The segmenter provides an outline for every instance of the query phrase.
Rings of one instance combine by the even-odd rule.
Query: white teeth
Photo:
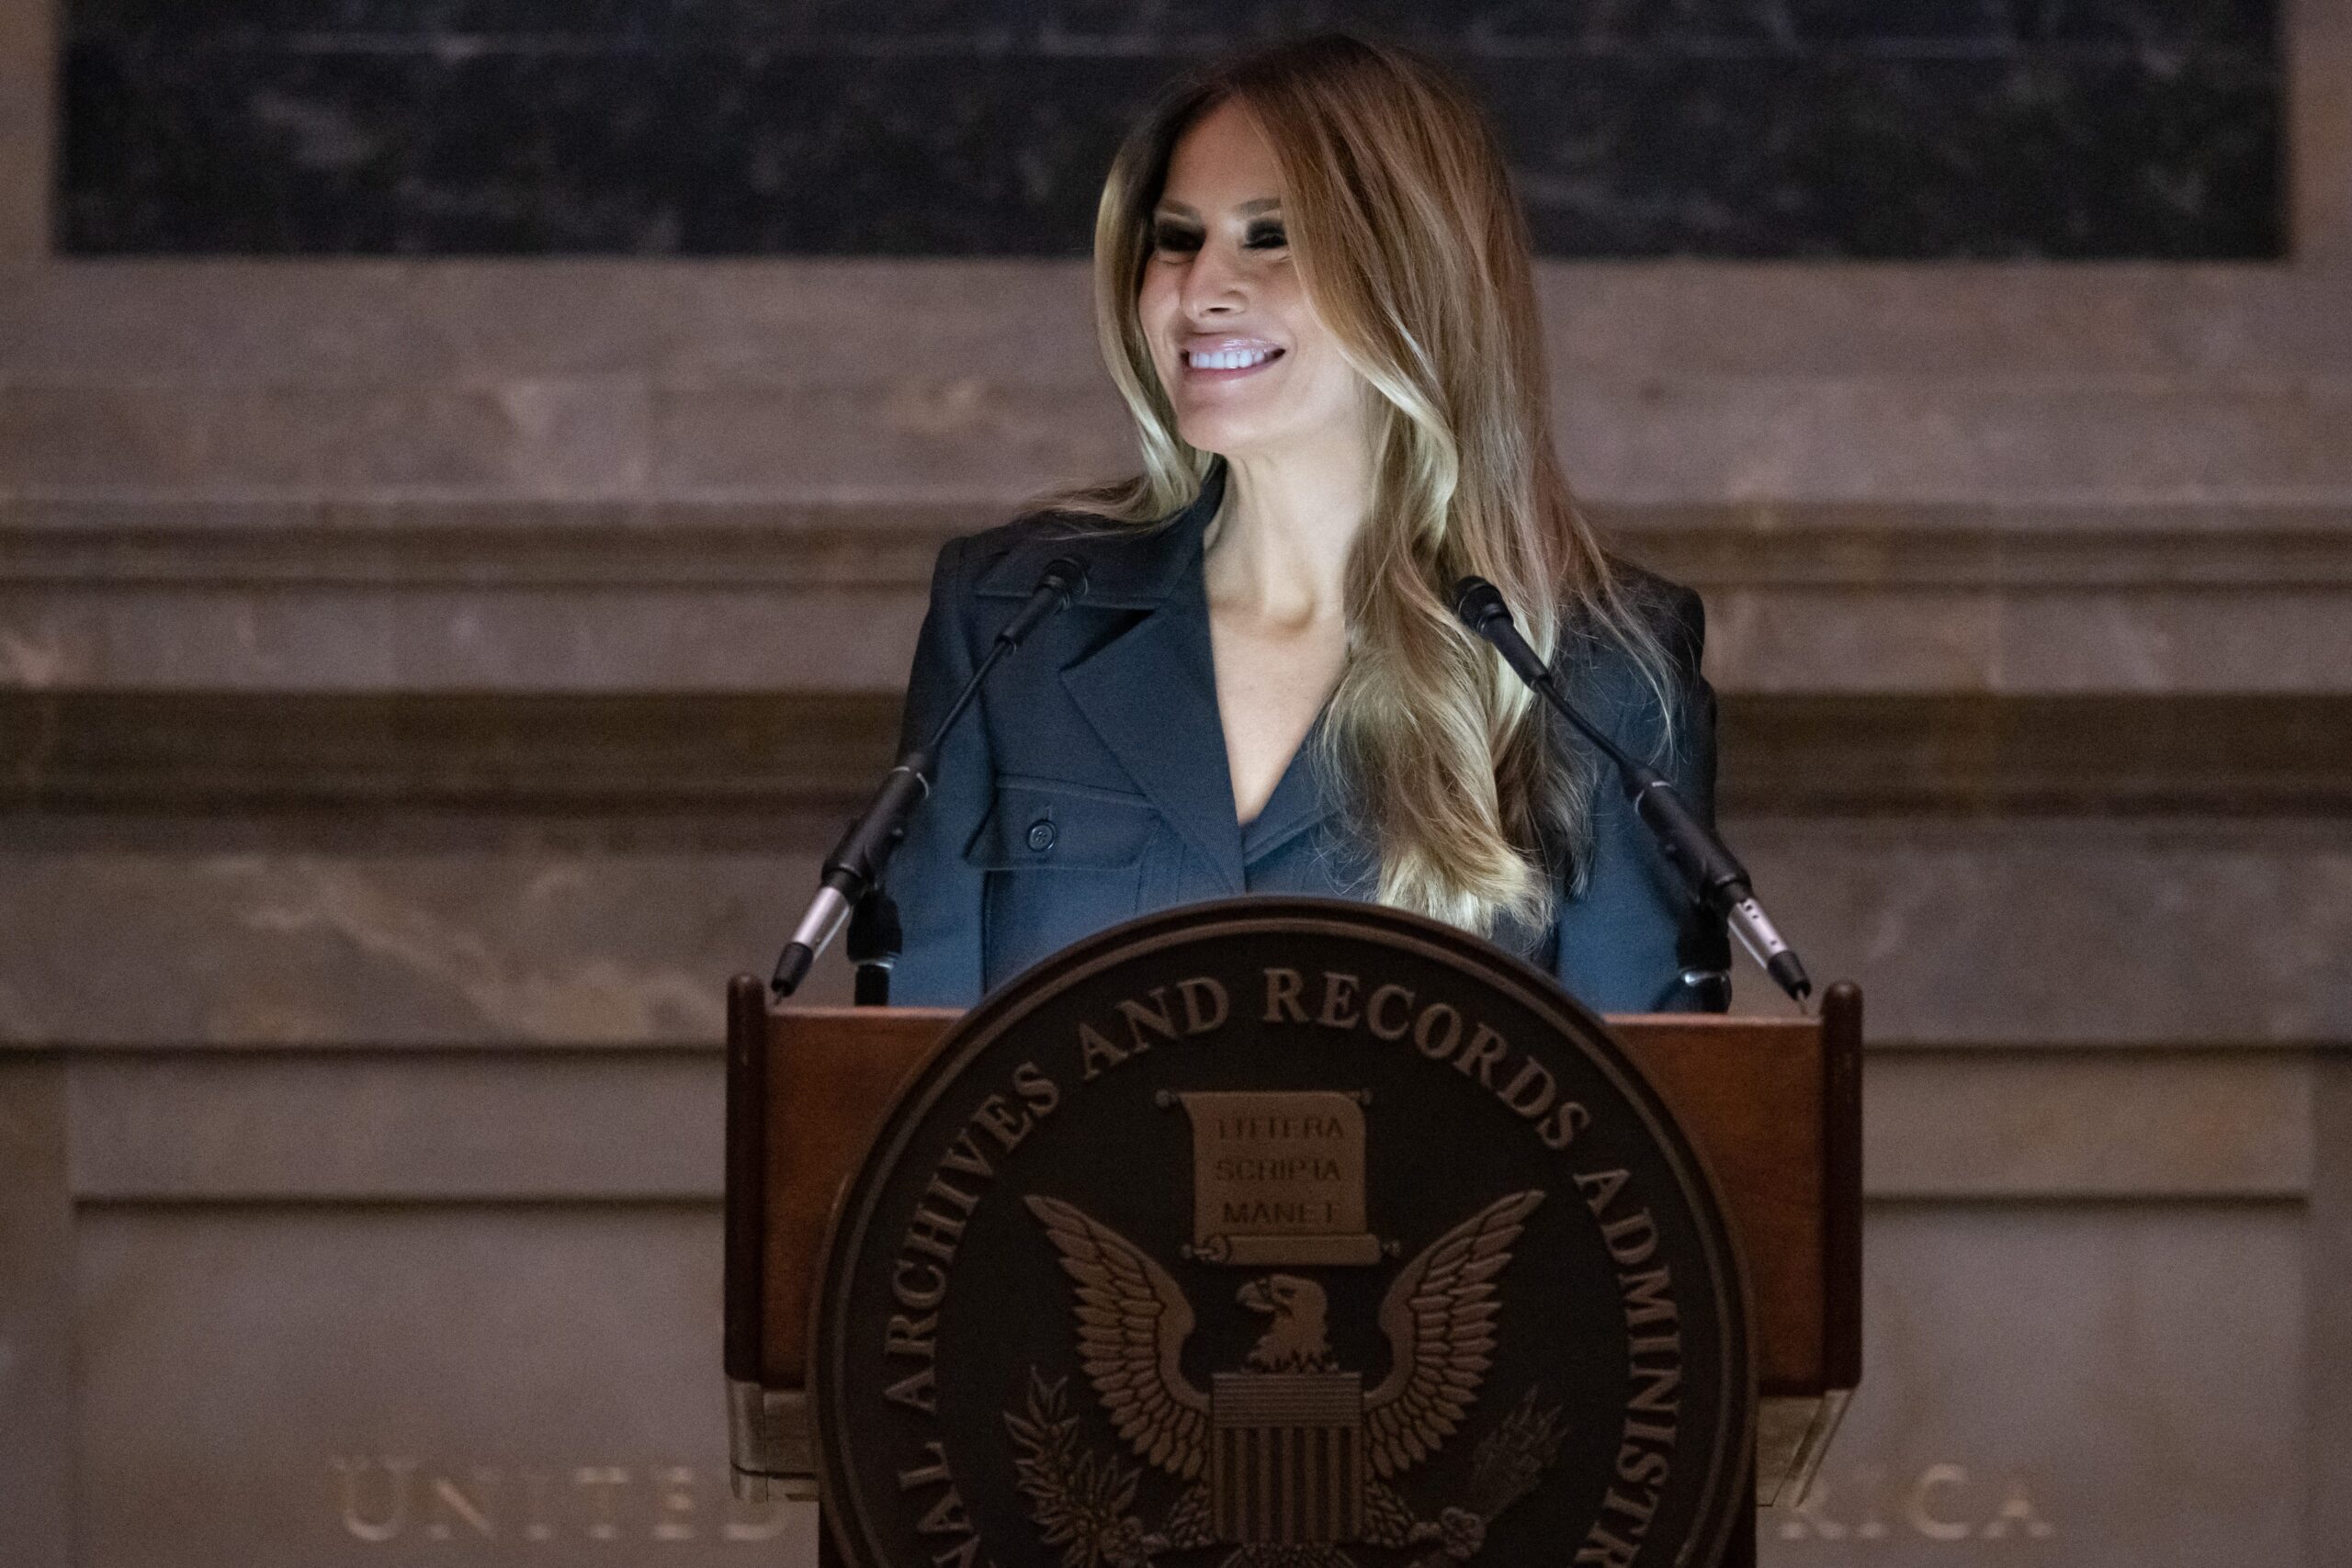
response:
[[[1251,350],[1248,351],[1194,352],[1186,354],[1188,364],[1194,368],[1214,369],[1234,369],[1249,367],[1263,363],[1273,355],[1273,350]]]

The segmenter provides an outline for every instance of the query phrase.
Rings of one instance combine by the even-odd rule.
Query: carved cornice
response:
[[[474,588],[519,591],[775,587],[795,592],[920,591],[940,542],[1017,513],[1019,499],[902,502],[381,501],[148,501],[0,498],[0,587],[159,587],[240,590]],[[1626,555],[1700,588],[1912,589],[1987,592],[2352,588],[2352,508],[2342,504],[2039,505],[1755,502],[1674,505],[1594,505],[1594,516]]]
[[[888,763],[897,730],[897,701],[880,694],[16,693],[0,694],[0,811],[15,818],[421,814],[748,820],[852,810]],[[2341,817],[2352,813],[2352,695],[2006,696],[1729,694],[1722,702],[1720,807],[1726,815],[2002,817],[2059,816]]]

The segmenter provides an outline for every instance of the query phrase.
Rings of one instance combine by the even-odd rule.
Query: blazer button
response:
[[[1031,825],[1027,831],[1026,841],[1031,850],[1041,853],[1049,851],[1056,840],[1057,833],[1054,824],[1049,820],[1041,818]]]

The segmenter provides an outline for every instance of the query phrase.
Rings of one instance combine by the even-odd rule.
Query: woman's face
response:
[[[1204,115],[1177,141],[1153,219],[1152,246],[1138,293],[1139,320],[1182,438],[1197,449],[1245,459],[1362,436],[1365,387],[1310,305],[1286,241],[1283,182],[1271,147],[1246,111],[1230,100]]]

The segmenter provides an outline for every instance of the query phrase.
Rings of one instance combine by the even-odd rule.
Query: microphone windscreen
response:
[[[1473,574],[1458,579],[1454,591],[1454,608],[1458,616],[1474,630],[1484,636],[1484,626],[1498,615],[1509,620],[1509,611],[1498,588],[1483,578]]]

